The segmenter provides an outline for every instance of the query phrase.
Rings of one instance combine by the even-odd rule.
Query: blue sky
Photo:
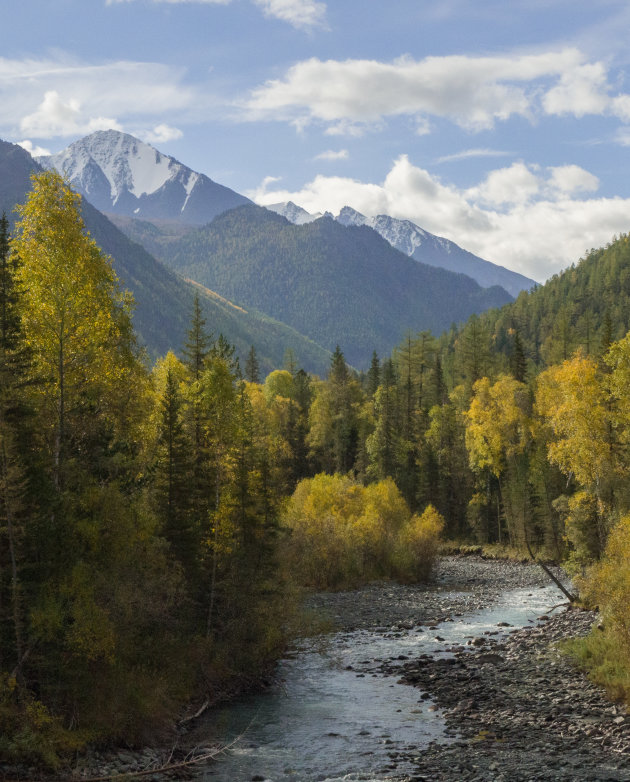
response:
[[[627,163],[630,146],[630,6],[626,0],[501,0],[389,0],[128,0],[27,0],[13,4],[0,29],[0,137],[34,150],[56,152],[92,130],[114,127],[141,137],[187,165],[265,204],[291,199],[311,211],[338,211],[345,203],[367,214],[386,213],[412,221],[494,262],[543,280],[630,227],[630,180]]]

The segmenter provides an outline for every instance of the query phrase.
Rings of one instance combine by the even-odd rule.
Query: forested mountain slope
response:
[[[157,261],[140,245],[132,241],[114,226],[105,216],[84,200],[82,206],[86,226],[99,246],[112,257],[115,270],[123,286],[132,292],[135,302],[133,317],[135,329],[152,356],[164,354],[170,349],[179,351],[185,342],[195,295],[199,295],[208,330],[217,335],[221,333],[236,346],[238,354],[244,357],[252,344],[256,346],[262,370],[270,370],[282,364],[284,353],[288,347],[293,350],[298,361],[311,371],[324,372],[328,362],[328,352],[288,327],[256,312],[246,311],[203,291],[187,282]],[[11,221],[15,218],[14,206],[24,201],[31,184],[31,172],[41,169],[31,156],[19,146],[0,141],[0,213],[4,210]]]
[[[382,354],[389,352],[408,330],[430,329],[437,333],[474,313],[504,304],[512,298],[501,287],[483,289],[471,278],[419,263],[399,252],[373,230],[365,227],[346,228],[328,217],[298,227],[282,217],[258,206],[243,206],[219,216],[210,224],[166,246],[164,260],[183,276],[193,279],[246,307],[251,306],[290,325],[331,350],[339,342],[350,364],[365,368],[374,350]]]
[[[521,293],[515,301],[498,310],[490,311],[467,323],[455,338],[460,348],[470,353],[474,342],[478,342],[478,351],[483,363],[495,363],[508,360],[513,353],[516,333],[525,357],[532,368],[541,368],[564,360],[581,348],[586,355],[601,355],[612,342],[624,336],[630,328],[630,237],[624,234],[605,247],[590,251],[588,255],[535,290]]]

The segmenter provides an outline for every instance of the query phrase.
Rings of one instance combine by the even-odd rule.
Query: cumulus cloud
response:
[[[7,135],[19,135],[40,139],[88,133],[98,129],[146,126],[150,122],[161,121],[171,113],[189,111],[202,104],[204,99],[193,89],[183,84],[185,70],[154,63],[119,61],[101,64],[92,64],[60,54],[50,58],[15,60],[0,57],[0,98],[3,108],[0,118],[0,130]]]
[[[445,118],[468,130],[477,131],[491,129],[497,122],[516,116],[532,119],[542,114],[583,116],[587,114],[612,114],[630,117],[630,95],[613,95],[604,63],[587,63],[585,57],[577,48],[539,54],[489,57],[461,56],[428,57],[422,60],[405,57],[390,62],[350,59],[343,61],[309,58],[290,67],[283,78],[271,80],[253,90],[242,105],[249,119],[283,119],[302,127],[309,122],[319,122],[336,134],[372,123],[383,122],[388,116],[414,116],[421,134],[429,131],[428,117]]]
[[[582,65],[568,70],[562,74],[558,84],[550,89],[543,98],[542,104],[546,114],[557,115],[569,114],[580,118],[588,114],[604,114],[611,104],[606,72],[603,63]]]
[[[347,149],[343,149],[339,150],[327,150],[322,152],[315,156],[314,160],[332,161],[345,160],[349,158],[349,153]]]
[[[151,144],[161,144],[169,141],[176,140],[183,137],[183,132],[179,129],[162,123],[149,130],[136,132],[135,134],[143,140]]]
[[[506,205],[525,204],[538,194],[540,189],[540,180],[536,173],[522,163],[514,163],[510,167],[500,169],[490,172],[484,181],[476,187],[468,190],[467,195],[468,200],[472,200],[477,202],[496,207],[502,207]]]
[[[411,221],[438,235],[444,236],[482,257],[542,281],[578,259],[592,247],[601,246],[629,228],[630,199],[595,197],[599,180],[589,172],[573,165],[545,169],[522,162],[491,172],[476,187],[463,189],[444,182],[427,171],[413,165],[406,155],[398,157],[382,183],[366,183],[352,178],[319,176],[296,191],[274,187],[274,180],[268,179],[248,195],[262,205],[291,200],[312,213],[330,211],[337,214],[343,206],[349,205],[366,215],[386,214]]]
[[[550,167],[549,170],[551,175],[548,184],[551,190],[563,195],[574,195],[583,192],[597,192],[600,183],[597,177],[584,169],[576,165],[568,165],[560,167]]]
[[[114,118],[100,117],[86,117],[82,111],[80,101],[74,98],[64,101],[54,89],[46,92],[43,100],[35,112],[22,118],[20,128],[22,132],[38,138],[48,138],[58,136],[68,136],[77,134],[90,133],[94,131],[111,129],[122,130],[121,126]]]
[[[254,0],[255,4],[261,8],[266,16],[275,18],[287,22],[297,28],[325,27],[326,5],[318,0]]]
[[[18,145],[25,149],[32,157],[47,156],[52,152],[48,149],[38,145],[34,145],[30,140],[26,139],[17,143]]]

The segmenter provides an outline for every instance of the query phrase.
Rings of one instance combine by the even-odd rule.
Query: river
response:
[[[420,753],[431,741],[452,742],[439,711],[425,693],[375,671],[383,662],[417,657],[422,654],[449,656],[453,647],[472,645],[475,638],[492,637],[532,623],[564,599],[556,586],[527,586],[509,589],[488,599],[481,609],[464,612],[455,610],[459,605],[469,606],[472,588],[453,591],[444,582],[414,596],[419,602],[430,597],[434,614],[445,619],[429,626],[412,621],[386,626],[375,627],[335,633],[302,642],[290,658],[280,662],[276,684],[261,694],[246,696],[215,710],[199,723],[194,734],[200,744],[226,743],[232,746],[209,766],[197,770],[195,779],[210,782],[248,782],[252,780],[275,782],[374,782],[404,778],[414,769],[391,761],[400,751]]]

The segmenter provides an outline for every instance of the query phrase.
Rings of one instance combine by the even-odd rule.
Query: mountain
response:
[[[417,262],[395,249],[374,231],[365,226],[348,228],[328,217],[298,226],[269,210],[252,205],[237,208],[218,216],[212,223],[164,246],[164,260],[171,268],[246,307],[250,306],[286,323],[330,350],[339,343],[348,361],[358,367],[366,367],[374,350],[385,356],[400,342],[407,330],[432,330],[437,333],[477,312],[502,305],[512,299],[501,287],[484,289],[469,277]]]
[[[313,214],[292,202],[292,201],[268,205],[267,204],[266,208],[284,217],[292,223],[296,225],[302,225],[316,220],[323,216],[320,212]]]
[[[395,248],[418,261],[454,272],[466,274],[474,279],[483,287],[501,286],[515,298],[522,290],[528,290],[537,285],[535,281],[508,269],[485,260],[463,249],[450,240],[432,234],[408,220],[402,220],[383,215],[369,218],[346,205],[335,219],[345,226],[355,226],[366,225],[374,229]],[[317,219],[322,215],[312,215],[292,202],[273,204],[267,207],[298,225]]]
[[[259,313],[239,307],[213,292],[186,281],[160,263],[141,246],[128,238],[85,199],[81,206],[86,226],[98,245],[112,258],[114,267],[123,287],[130,290],[135,300],[133,319],[136,331],[152,357],[165,354],[168,350],[181,351],[190,322],[195,294],[199,295],[208,330],[216,336],[221,333],[236,346],[239,355],[245,357],[251,345],[255,345],[262,369],[267,371],[281,366],[286,349],[292,348],[299,364],[309,371],[325,373],[329,365],[329,353],[291,328]],[[41,168],[20,146],[0,141],[0,214],[3,210],[11,218],[15,217],[13,210],[16,203],[23,203],[30,188],[30,175]]]
[[[400,220],[382,214],[369,219],[346,205],[336,219],[344,225],[367,225],[373,228],[393,246],[418,261],[459,273],[465,274],[476,280],[482,287],[501,286],[515,297],[523,290],[529,290],[537,285],[535,281],[501,266],[489,262],[460,247],[452,241],[432,234],[408,220]]]
[[[247,198],[190,169],[171,157],[161,153],[153,147],[130,135],[114,130],[95,132],[77,141],[55,155],[36,158],[44,168],[54,168],[65,176],[73,187],[101,212],[137,217],[147,220],[166,220],[178,223],[197,225],[205,224],[224,211],[251,202]]]

